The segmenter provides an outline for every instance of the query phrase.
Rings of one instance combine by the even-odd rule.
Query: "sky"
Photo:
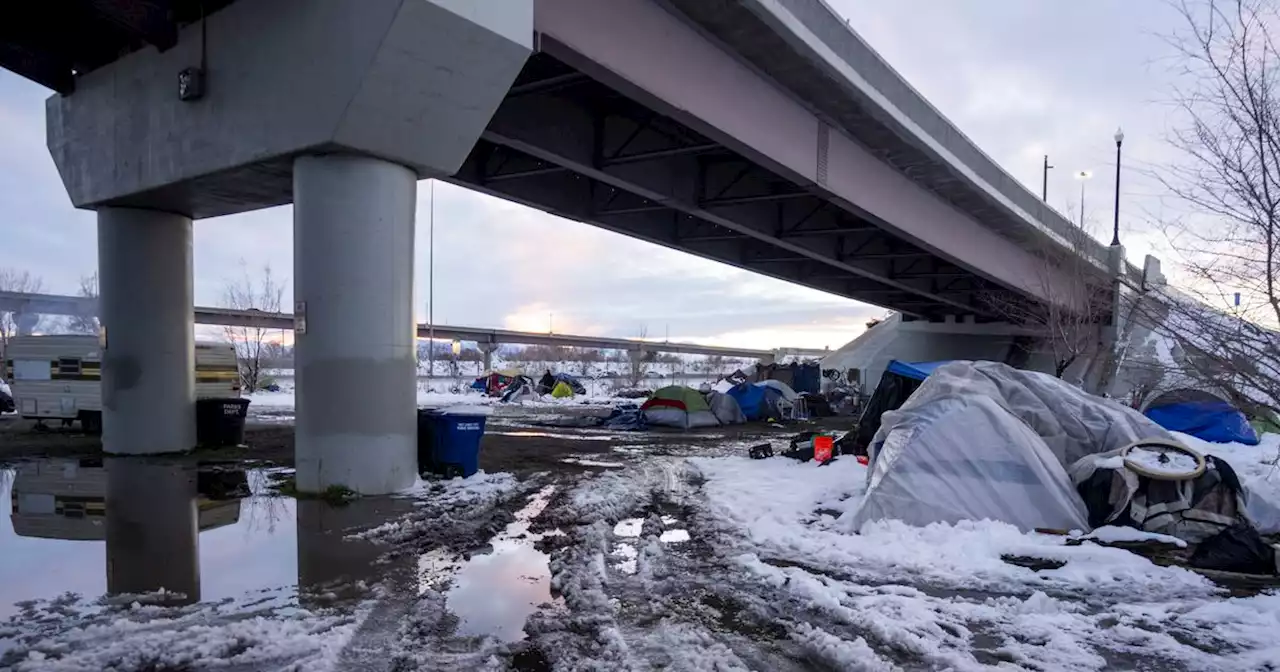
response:
[[[1139,264],[1149,251],[1169,255],[1149,222],[1161,209],[1154,188],[1138,171],[1167,159],[1167,104],[1173,79],[1164,37],[1179,26],[1175,17],[1161,0],[1018,0],[827,0],[874,49],[975,143],[1032,191],[1040,192],[1042,156],[1050,156],[1049,203],[1077,215],[1081,184],[1085,187],[1084,218],[1096,235],[1110,242],[1116,127],[1124,127],[1124,183],[1121,190],[1121,232],[1130,260]],[[838,347],[857,336],[883,309],[746,272],[445,184],[419,182],[415,276],[418,320],[425,322],[427,297],[435,296],[434,319],[439,324],[692,341],[747,347]],[[45,292],[73,293],[96,266],[96,215],[72,208],[45,146],[43,103],[49,90],[0,69],[0,266],[30,271],[43,279]],[[292,272],[292,211],[288,206],[194,223],[195,304],[218,305],[229,281],[268,265],[286,282]],[[1080,170],[1092,170],[1094,178],[1082,183],[1072,176]],[[434,218],[434,255],[428,248],[428,225]],[[428,257],[434,257],[434,275],[428,272]]]

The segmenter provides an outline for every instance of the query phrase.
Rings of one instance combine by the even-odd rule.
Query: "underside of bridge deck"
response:
[[[975,272],[948,261],[945,255],[891,234],[872,217],[831,201],[714,141],[690,127],[595,80],[544,52],[532,57],[454,181],[465,186],[583,222],[769,276],[925,318],[959,315],[991,318],[990,298],[1006,291]]]

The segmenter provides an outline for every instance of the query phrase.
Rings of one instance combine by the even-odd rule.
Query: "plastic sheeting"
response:
[[[855,525],[882,518],[900,519],[913,524],[987,518],[1009,522],[1024,530],[1039,527],[1087,529],[1087,512],[1067,473],[1067,466],[1086,456],[1120,448],[1140,438],[1172,438],[1168,432],[1133,409],[1092,395],[1047,374],[1017,370],[999,363],[955,361],[936,368],[898,410],[885,412],[870,446],[869,487],[862,506],[855,516]]]
[[[1047,374],[1019,370],[999,363],[956,361],[937,368],[899,410],[883,414],[881,431],[872,439],[872,450],[895,421],[895,415],[926,405],[936,398],[957,395],[979,395],[996,400],[1014,416],[1029,426],[1046,444],[1064,467],[1088,455],[1119,449],[1138,439],[1157,438],[1173,440],[1170,433],[1134,409],[1090,394],[1066,382]],[[958,436],[958,442],[967,437]]]
[[[1191,435],[1206,441],[1218,443],[1241,443],[1247,445],[1258,445],[1259,437],[1243,413],[1226,401],[1217,400],[1213,401],[1191,401],[1148,407],[1145,415],[1167,429]]]
[[[1087,512],[1064,469],[1047,444],[996,399],[978,395],[950,392],[930,396],[929,400],[897,413],[882,429],[883,438],[870,471],[867,493],[852,522],[856,530],[866,522],[883,519],[896,519],[912,525],[987,519],[1007,522],[1025,531],[1041,528],[1087,529]]]

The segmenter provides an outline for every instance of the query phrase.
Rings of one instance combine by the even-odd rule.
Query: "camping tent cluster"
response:
[[[530,377],[513,370],[504,370],[491,372],[479,377],[471,384],[471,388],[480,391],[489,396],[500,397],[503,402],[515,402],[541,398],[545,394],[557,399],[570,398],[588,393],[585,387],[575,376],[564,373],[553,373],[549,370],[536,382]]]
[[[758,383],[727,384],[704,393],[689,387],[674,385],[658,389],[642,407],[649,424],[685,428],[738,424],[754,420],[794,418],[797,408],[803,406],[800,395],[783,382],[776,380],[766,380]]]

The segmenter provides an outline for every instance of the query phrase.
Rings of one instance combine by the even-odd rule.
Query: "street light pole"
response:
[[[1049,164],[1047,155],[1044,156],[1042,175],[1042,200],[1047,202],[1047,181],[1048,171],[1055,167]]]
[[[428,335],[429,341],[428,345],[429,363],[428,376],[429,380],[434,377],[434,321],[433,317],[434,303],[434,178],[429,183],[429,212],[428,235],[429,239],[428,314]]]
[[[1123,130],[1118,128],[1114,137],[1116,146],[1115,200],[1114,202],[1113,237],[1111,246],[1120,246],[1119,233],[1119,217],[1121,162],[1121,150],[1124,137]]]
[[[1080,202],[1079,225],[1083,230],[1085,223],[1085,182],[1092,178],[1092,172],[1087,170],[1082,170],[1075,173],[1075,178],[1081,182]]]

